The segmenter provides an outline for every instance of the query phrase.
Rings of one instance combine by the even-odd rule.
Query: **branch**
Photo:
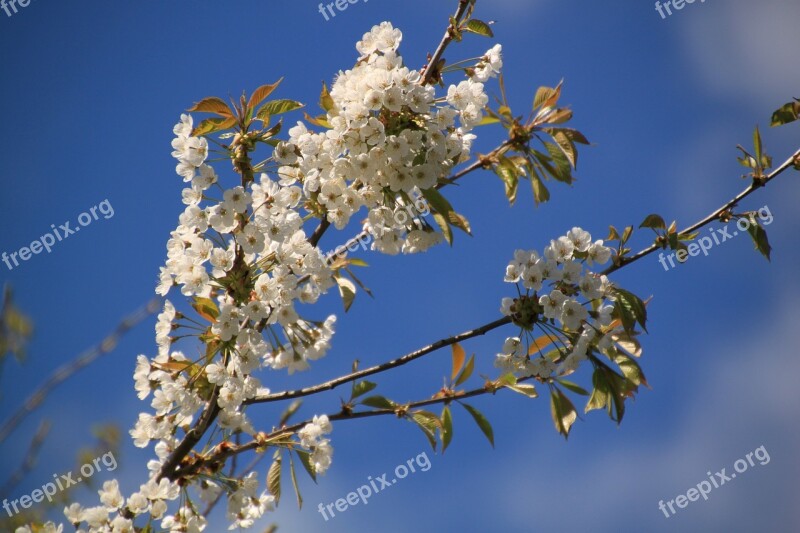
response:
[[[437,72],[436,66],[447,48],[454,38],[454,33],[457,29],[454,24],[459,25],[469,6],[470,0],[459,0],[459,5],[450,25],[448,27],[437,49],[428,61],[428,65],[424,68],[424,72],[421,81],[423,85],[430,83]]]
[[[284,427],[267,434],[261,434],[254,440],[242,445],[230,445],[229,443],[222,447],[215,447],[213,453],[198,460],[184,469],[176,472],[176,477],[186,477],[197,473],[206,465],[221,464],[229,458],[238,454],[268,446],[265,442],[273,441],[292,436],[307,424],[312,422],[312,418],[289,426]],[[474,389],[468,391],[454,392],[446,396],[427,399],[403,404],[393,409],[379,409],[357,412],[342,411],[327,415],[330,421],[354,420],[379,416],[394,415],[401,417],[403,416],[397,412],[404,413],[411,409],[456,401],[489,393],[493,394],[502,388],[497,386],[492,382],[488,382],[480,388]],[[523,383],[537,378],[532,377],[518,378],[517,383]]]
[[[41,422],[30,444],[27,452],[23,461],[16,471],[12,474],[0,489],[0,499],[5,499],[10,493],[33,467],[39,454],[39,451],[51,429],[51,423],[45,420]]]
[[[102,356],[111,352],[125,334],[148,317],[156,313],[161,306],[161,298],[154,298],[143,307],[126,317],[102,342],[80,355],[72,361],[60,367],[43,382],[25,401],[22,406],[7,419],[0,428],[0,442],[4,441],[28,415],[41,405],[45,398],[60,384]]]
[[[783,163],[768,175],[762,178],[754,178],[753,183],[733,198],[724,204],[705,218],[688,227],[680,232],[679,235],[685,235],[690,234],[721,218],[723,214],[729,211],[733,208],[740,202],[749,196],[758,189],[764,186],[794,165],[800,163],[800,149],[799,149]],[[619,258],[617,262],[606,269],[602,273],[607,275],[656,251],[663,248],[659,245],[655,243],[631,256]]]
[[[246,404],[267,403],[306,396],[333,389],[343,384],[349,383],[365,377],[386,371],[406,364],[430,353],[464,340],[483,335],[488,332],[511,323],[511,318],[504,317],[488,324],[435,342],[391,361],[381,364],[337,378],[321,384],[301,389],[277,393],[255,398],[245,401]]]
[[[309,395],[331,389],[343,383],[350,382],[364,376],[384,371],[401,365],[462,339],[474,337],[512,322],[509,317],[504,318],[456,336],[441,340],[393,361],[341,377],[319,385],[293,391],[288,391],[251,400],[247,403],[264,403]],[[227,445],[221,448],[215,447],[215,452],[174,473],[174,479],[194,474],[206,464],[213,464],[225,460],[231,456],[251,450],[265,447],[265,442],[276,440],[279,437],[290,436],[312,420],[308,420],[272,432],[244,445]],[[689,233],[714,221],[724,212],[785,171],[800,160],[800,150],[797,150],[789,159],[767,176],[756,181],[749,187],[706,218],[694,224],[682,233]],[[408,403],[401,406],[403,411],[418,407],[428,406],[495,392],[498,388],[488,383],[481,388],[420,401]],[[397,409],[378,409],[373,411],[353,412],[346,410],[328,416],[331,421],[359,419],[398,413]],[[653,245],[618,265],[614,265],[603,271],[609,273],[620,269],[651,253],[659,247]],[[535,377],[520,378],[517,382],[525,382]]]

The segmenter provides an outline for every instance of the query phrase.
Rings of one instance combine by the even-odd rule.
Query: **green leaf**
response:
[[[494,172],[500,177],[504,184],[506,195],[511,205],[513,205],[516,199],[517,190],[520,174],[518,168],[511,160],[504,156],[499,156],[499,164],[494,166]]]
[[[492,427],[490,423],[482,413],[470,405],[462,402],[459,402],[470,414],[478,426],[490,443],[493,448],[494,446],[494,436]]]
[[[192,306],[199,315],[211,323],[216,323],[219,316],[219,311],[214,301],[207,298],[195,297],[194,296]]]
[[[315,469],[310,459],[310,453],[304,450],[295,449],[295,453],[297,453],[299,459],[304,468],[309,475],[315,483],[317,482]]]
[[[303,499],[300,492],[293,461],[291,454],[289,454],[290,469],[290,473],[293,487],[297,498],[298,508],[302,510]]]
[[[283,77],[276,82],[272,84],[267,84],[263,85],[254,91],[249,100],[248,105],[249,109],[253,109],[266,99],[280,84],[283,80]]]
[[[577,419],[577,413],[572,403],[566,395],[558,388],[554,388],[551,394],[551,414],[556,428],[558,432],[568,438],[572,426]]]
[[[448,244],[452,246],[453,242],[453,237],[452,230],[445,216],[438,212],[434,212],[433,215],[434,220],[439,228],[440,228],[444,237]]]
[[[230,128],[237,124],[237,120],[232,117],[230,118],[210,118],[202,121],[191,133],[192,136],[203,136],[212,133]]]
[[[755,156],[756,160],[760,162],[762,159],[762,155],[763,147],[759,129],[757,126],[754,130],[753,138],[754,144]]]
[[[549,142],[542,143],[545,145],[552,160],[555,164],[555,170],[551,175],[558,180],[568,184],[572,183],[571,167],[569,161],[559,146]]]
[[[258,111],[257,116],[261,121],[265,119],[261,117],[268,117],[282,114],[302,108],[304,105],[299,102],[287,99],[281,99],[268,102]]]
[[[409,418],[413,423],[419,427],[426,437],[431,445],[433,450],[435,451],[437,446],[436,433],[437,429],[441,430],[441,422],[437,416],[432,413],[424,411],[417,411],[410,414]]]
[[[462,384],[467,381],[472,374],[474,370],[474,365],[475,355],[473,354],[467,362],[465,367],[457,377],[455,380],[455,386],[458,386]]]
[[[641,385],[649,386],[640,365],[633,359],[627,355],[617,351],[613,360],[619,367],[624,377],[637,387]]]
[[[323,81],[322,88],[320,99],[320,105],[323,110],[327,113],[334,109],[335,103],[329,92],[327,86]]]
[[[356,287],[354,283],[345,277],[337,276],[335,279],[339,288],[340,294],[343,301],[345,312],[349,311],[350,307],[352,306],[356,293]]]
[[[447,200],[438,190],[431,188],[422,191],[423,196],[427,201],[433,212],[434,219],[442,231],[443,235],[450,245],[452,245],[453,239],[452,232],[449,226],[453,225],[469,233],[469,226],[465,219],[456,213],[453,208]]]
[[[531,181],[534,197],[535,203],[537,206],[541,203],[549,201],[551,197],[549,191],[539,176],[535,171],[531,176]]]
[[[560,97],[562,84],[560,82],[557,87],[553,88],[544,86],[539,88],[536,93],[533,103],[533,111],[541,107],[552,107],[557,103]]]
[[[629,332],[634,331],[635,323],[639,323],[646,333],[647,310],[645,304],[639,297],[632,293],[623,289],[617,287],[613,290],[616,297],[615,307],[618,312],[624,328]]]
[[[771,125],[772,127],[776,127],[788,124],[800,120],[800,100],[796,99],[794,101],[786,104],[774,112],[772,116]]]
[[[569,390],[575,393],[580,395],[589,396],[589,392],[584,389],[573,382],[563,379],[556,379],[557,382]]]
[[[309,113],[304,113],[304,117],[309,123],[328,129],[332,129],[331,125],[328,121],[326,115],[320,115],[316,117],[313,117],[307,114]]]
[[[645,219],[640,225],[639,228],[646,228],[666,230],[667,228],[666,222],[664,220],[660,215],[656,214],[649,214]]]
[[[470,19],[462,30],[490,38],[494,37],[493,31],[492,31],[489,23],[476,19]]]
[[[395,409],[397,405],[396,403],[382,396],[378,395],[374,395],[361,400],[360,404],[367,406],[379,409]]]
[[[523,395],[529,398],[537,398],[538,394],[534,385],[522,383],[523,384],[508,384],[504,386],[508,389]]]
[[[274,496],[276,505],[278,504],[281,496],[281,481],[282,459],[281,449],[275,451],[274,460],[268,471],[267,478],[267,487],[270,494]]]
[[[593,390],[585,408],[585,412],[587,413],[593,410],[602,409],[608,405],[610,396],[608,383],[604,375],[601,370],[598,368],[594,371],[592,380],[593,384]]]
[[[451,381],[456,379],[456,378],[463,367],[466,358],[466,354],[463,348],[459,343],[455,343],[451,345],[452,351],[452,362]]]
[[[747,230],[753,241],[756,249],[769,261],[771,261],[771,254],[772,248],[770,244],[766,230],[761,225],[757,220],[754,224],[752,220]]]
[[[441,418],[442,430],[441,434],[442,446],[442,453],[444,453],[452,440],[453,433],[452,418],[449,406],[445,405],[442,412]]]
[[[208,97],[196,103],[192,107],[187,110],[190,112],[199,112],[216,114],[224,118],[233,118],[233,113],[227,104],[221,99],[217,97]]]
[[[377,384],[369,381],[363,380],[365,381],[358,382],[354,384],[352,389],[351,400],[355,399],[373,390],[377,387]]]

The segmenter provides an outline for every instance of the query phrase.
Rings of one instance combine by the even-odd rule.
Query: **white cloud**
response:
[[[776,107],[793,96],[800,96],[800,70],[797,66],[797,52],[800,48],[800,34],[797,30],[797,22],[800,18],[800,3],[784,0],[732,1],[707,2],[704,8],[683,13],[685,50],[698,76],[712,94],[737,101],[752,100],[759,110],[766,105]]]

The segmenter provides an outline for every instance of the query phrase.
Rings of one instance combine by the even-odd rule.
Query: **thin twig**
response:
[[[18,485],[24,478],[27,473],[34,467],[41,448],[51,428],[51,423],[45,419],[40,424],[33,438],[32,439],[25,457],[17,470],[11,474],[0,490],[0,499],[4,499],[10,495],[12,489]]]
[[[394,415],[400,417],[398,411],[407,412],[411,409],[439,404],[448,404],[452,402],[489,393],[493,394],[502,388],[486,384],[482,387],[466,391],[456,392],[443,396],[401,404],[396,408],[377,409],[366,411],[353,412],[345,410],[327,415],[330,421],[354,420],[379,416]],[[249,451],[264,447],[264,441],[275,441],[282,437],[290,437],[313,420],[309,419],[290,426],[283,427],[250,442],[237,446],[226,446],[221,449],[217,448],[213,454],[202,458],[176,473],[177,477],[185,477],[193,475],[199,471],[206,465],[222,462],[233,456]],[[536,378],[531,376],[517,379],[517,383],[522,383]]]
[[[279,401],[306,396],[333,389],[343,384],[349,383],[368,376],[386,371],[403,365],[440,349],[468,339],[483,335],[488,332],[508,324],[512,321],[508,316],[482,326],[435,342],[396,359],[362,370],[345,375],[321,384],[301,389],[276,393],[250,399],[244,403],[249,404],[265,403]]]
[[[431,82],[436,71],[436,67],[439,61],[442,57],[446,49],[453,39],[454,33],[457,29],[451,23],[448,27],[439,45],[425,67],[421,82],[423,85]],[[460,24],[466,12],[469,5],[469,0],[460,0],[458,8],[453,18],[455,24]]]
[[[794,154],[772,172],[763,178],[758,179],[754,179],[753,183],[733,198],[724,204],[705,218],[693,224],[680,232],[678,235],[682,236],[690,234],[719,219],[725,213],[729,211],[754,192],[768,183],[800,161],[800,150],[797,150]],[[631,256],[620,258],[618,262],[608,267],[603,273],[607,275],[656,251],[663,248],[659,245],[655,243]]]
[[[4,441],[18,426],[23,420],[42,404],[44,400],[56,387],[75,374],[101,357],[112,352],[122,337],[133,328],[160,309],[162,301],[160,298],[154,298],[143,307],[123,319],[113,332],[104,338],[102,342],[86,351],[70,362],[60,367],[44,381],[4,423],[0,428],[0,442]]]

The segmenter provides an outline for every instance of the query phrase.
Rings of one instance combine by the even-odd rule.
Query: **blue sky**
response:
[[[599,412],[584,416],[567,443],[553,431],[547,403],[506,394],[474,401],[495,425],[496,449],[492,450],[465,414],[456,412],[455,441],[445,455],[432,455],[422,435],[409,424],[387,419],[334,425],[335,464],[318,486],[301,480],[307,505],[299,512],[289,496],[273,516],[283,531],[605,531],[796,531],[800,526],[794,481],[800,476],[796,340],[800,214],[795,207],[800,185],[789,173],[745,203],[747,210],[768,205],[775,219],[768,229],[774,249],[771,265],[755,253],[746,236],[729,241],[681,268],[666,273],[652,256],[613,277],[623,286],[654,299],[642,363],[653,389],[642,391],[618,429]],[[0,280],[13,283],[19,303],[38,323],[29,362],[20,368],[11,364],[2,375],[0,414],[3,419],[44,376],[110,331],[121,317],[151,297],[169,233],[178,220],[182,184],[170,155],[171,130],[181,111],[205,96],[234,94],[286,76],[278,96],[304,101],[315,112],[320,83],[355,62],[354,42],[375,23],[388,19],[405,32],[401,50],[408,64],[418,67],[436,46],[455,2],[359,1],[326,23],[314,2],[52,2],[36,0],[11,18],[0,12],[0,180],[0,251],[11,252],[107,198],[115,212],[11,271],[0,264]],[[799,93],[800,70],[795,69],[800,6],[780,0],[694,3],[663,21],[650,2],[618,2],[613,6],[581,2],[480,0],[478,17],[495,21],[496,40],[504,45],[505,71],[512,107],[524,113],[537,86],[566,81],[563,100],[575,110],[575,123],[595,144],[582,152],[575,186],[552,186],[553,202],[535,209],[528,188],[522,187],[517,205],[509,209],[496,175],[475,173],[448,194],[454,206],[471,220],[475,235],[420,256],[389,258],[369,253],[363,279],[376,293],[375,301],[361,296],[346,317],[335,293],[318,306],[317,315],[340,314],[333,351],[309,373],[291,377],[268,373],[262,381],[274,390],[308,384],[346,372],[354,358],[373,364],[498,318],[499,300],[510,292],[501,275],[515,248],[538,248],[577,224],[602,239],[609,225],[637,224],[654,211],[684,226],[700,218],[745,187],[734,146],[749,143],[753,127],[760,123],[768,151],[780,161],[798,147],[797,126],[768,130],[770,112]],[[135,398],[131,376],[136,354],[155,352],[151,320],[127,336],[115,352],[62,387],[2,450],[1,476],[15,468],[40,417],[53,419],[53,436],[19,496],[70,468],[94,421],[115,421],[126,431],[145,406]],[[331,502],[426,450],[433,466],[325,523],[316,504]],[[763,444],[772,457],[667,520],[656,505],[681,493]],[[396,399],[420,399],[437,390],[450,362],[445,351],[378,380],[382,391]],[[118,475],[127,489],[137,488],[148,455],[126,442]],[[464,343],[486,374],[509,329]],[[478,55],[492,43],[473,36],[447,52],[450,60]],[[337,409],[338,392],[307,402],[306,414]],[[501,140],[501,131],[482,128],[477,150],[488,151]],[[274,422],[275,409],[254,410],[253,419],[267,428]],[[332,248],[348,235],[330,232],[322,244]],[[649,244],[643,231],[636,247]]]

